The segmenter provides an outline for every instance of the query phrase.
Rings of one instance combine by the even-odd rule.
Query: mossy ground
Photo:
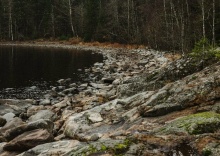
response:
[[[219,129],[220,129],[220,114],[212,112],[204,112],[202,113],[194,114],[184,117],[175,120],[156,130],[156,133],[163,133],[168,134],[174,132],[184,132],[190,134],[195,134],[212,133]]]
[[[110,145],[109,143],[106,144],[102,142],[93,144],[94,143],[92,143],[77,150],[72,153],[72,156],[91,156],[102,153],[107,153],[111,154],[115,156],[120,156],[124,154],[129,148],[130,146],[133,142],[131,140],[127,139],[119,141],[118,141],[114,143],[113,141]]]

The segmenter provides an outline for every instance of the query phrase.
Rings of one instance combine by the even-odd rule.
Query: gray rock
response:
[[[8,122],[12,120],[16,115],[13,113],[8,113],[2,116],[7,122]]]
[[[103,121],[103,119],[100,114],[101,113],[93,112],[89,112],[85,114],[87,115],[86,116],[89,118],[87,119],[93,123],[99,122]]]
[[[5,99],[0,99],[0,115],[3,115],[7,113],[13,113],[18,116],[20,114],[27,111],[26,110],[26,109],[31,106],[32,106],[33,102],[33,100],[21,100]]]
[[[39,120],[34,122],[26,123],[21,125],[17,125],[17,126],[7,130],[6,132],[5,130],[4,136],[6,139],[10,141],[11,140],[25,132],[37,129],[45,129],[49,132],[52,133],[54,125],[52,121],[46,120],[41,119]]]
[[[25,123],[20,119],[21,118],[16,117],[14,118],[10,121],[5,124],[0,130],[0,131],[3,135],[7,130],[14,128],[23,124]]]
[[[54,156],[58,154],[60,155],[67,156],[72,154],[70,153],[74,150],[76,150],[80,147],[84,145],[85,144],[78,142],[80,141],[74,140],[63,140],[65,141],[60,141],[39,145],[29,150],[24,152],[24,153],[17,155],[20,156],[35,156],[39,155],[44,156],[54,155]]]
[[[65,83],[65,79],[61,79],[57,81],[60,85],[61,84]]]
[[[94,67],[98,68],[102,68],[104,64],[105,63],[98,63],[98,62],[94,64]]]
[[[68,98],[67,98],[62,101],[53,105],[54,107],[62,109],[60,108],[62,108],[66,107],[68,104]]]
[[[38,145],[46,143],[53,141],[53,135],[46,130],[40,129],[35,129],[37,130],[28,131],[18,136],[9,142],[4,145],[3,149],[9,151],[24,151],[32,148]]]
[[[46,108],[44,106],[40,105],[41,106],[32,106],[28,108],[27,113],[28,118],[29,117],[36,114],[37,112],[41,110],[45,110]]]
[[[45,100],[41,100],[39,104],[40,105],[50,105],[51,103],[50,99],[43,99]]]
[[[53,121],[57,118],[57,117],[54,112],[53,112],[49,110],[42,110],[38,111],[35,115],[33,115],[27,120],[30,122],[36,121],[40,119],[47,119]]]

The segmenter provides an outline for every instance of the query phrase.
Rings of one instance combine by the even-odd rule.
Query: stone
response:
[[[61,108],[67,107],[66,106],[68,105],[67,101],[68,103],[68,99],[67,98],[62,101],[53,105],[54,107],[62,109]]]
[[[16,117],[14,118],[10,121],[5,124],[0,130],[1,133],[3,134],[8,130],[21,125],[25,123],[20,119],[21,118]]]
[[[38,111],[35,115],[33,115],[27,120],[30,122],[36,121],[40,119],[47,119],[52,121],[56,120],[57,117],[55,113],[50,110],[42,110]]]
[[[46,143],[41,145],[39,145],[29,150],[24,152],[17,156],[26,156],[43,155],[41,156],[46,155],[44,156],[49,155],[54,156],[58,154],[59,155],[67,156],[71,154],[73,150],[77,150],[79,146],[80,147],[81,147],[85,144],[80,142],[76,140],[64,140],[62,141],[58,141],[50,143]]]
[[[44,106],[40,105],[41,106],[32,106],[28,108],[27,113],[28,118],[29,117],[36,114],[38,111],[46,109]]]
[[[91,86],[97,89],[101,89],[106,87],[106,85],[104,84],[90,83]]]
[[[202,113],[194,114],[180,118],[177,119],[172,121],[166,125],[161,128],[157,129],[155,132],[158,134],[167,134],[177,132],[182,132],[190,134],[198,134],[209,133],[213,133],[220,129],[220,114],[212,112],[204,112]]]
[[[45,120],[42,119],[32,122],[27,123],[20,125],[17,126],[7,130],[4,134],[4,138],[5,138],[10,141],[11,140],[18,136],[27,131],[29,131],[37,129],[45,129],[49,132],[52,133],[53,131],[54,126],[53,122],[52,122],[48,120]]]
[[[7,151],[24,151],[32,148],[38,145],[46,143],[53,141],[53,135],[46,130],[42,129],[35,129],[37,130],[28,131],[18,136],[9,142],[4,145],[3,149]]]
[[[120,79],[116,79],[111,83],[114,85],[119,85],[121,81]]]
[[[0,127],[2,127],[7,123],[6,119],[0,116]]]
[[[43,99],[45,100],[41,100],[39,104],[40,105],[50,105],[51,103],[50,99]]]
[[[30,107],[31,105],[32,107],[33,101],[34,100],[22,100],[6,99],[0,99],[0,115],[3,115],[9,113],[13,113],[17,116],[18,116],[22,113],[26,111],[26,109]]]
[[[12,120],[16,115],[13,113],[8,113],[2,116],[7,122],[8,122]]]
[[[61,79],[57,81],[59,84],[64,84],[65,83],[65,79]]]
[[[76,88],[74,87],[70,88],[69,88],[62,91],[64,94],[68,94],[76,92]]]
[[[85,115],[89,118],[87,119],[93,123],[99,122],[103,121],[103,119],[100,114],[101,113],[93,112],[89,112]]]
[[[98,63],[98,62],[94,64],[94,67],[98,68],[102,68],[104,64],[105,63]]]

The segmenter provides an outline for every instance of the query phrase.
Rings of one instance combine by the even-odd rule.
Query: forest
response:
[[[220,15],[218,11],[220,8],[220,0],[0,0],[0,40],[13,41],[23,41],[43,38],[44,39],[55,39],[66,40],[70,38],[80,38],[86,42],[94,41],[105,42],[115,42],[125,44],[143,44],[155,49],[172,50],[178,50],[184,52],[190,51],[198,41],[205,38],[211,45],[216,45],[220,39]]]

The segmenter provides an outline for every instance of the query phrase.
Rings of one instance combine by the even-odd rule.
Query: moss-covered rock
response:
[[[220,129],[220,114],[212,112],[202,112],[204,113],[200,113],[187,116],[177,119],[154,131],[157,133],[165,134],[169,134],[175,132],[182,132],[190,134],[199,134],[208,133],[212,133]]]
[[[129,150],[129,148],[132,143],[133,142],[127,139],[126,139],[124,140],[101,140],[98,142],[93,142],[75,149],[67,154],[65,155],[68,156],[86,156],[104,153],[110,153],[117,156],[118,155],[124,154],[125,152]]]

